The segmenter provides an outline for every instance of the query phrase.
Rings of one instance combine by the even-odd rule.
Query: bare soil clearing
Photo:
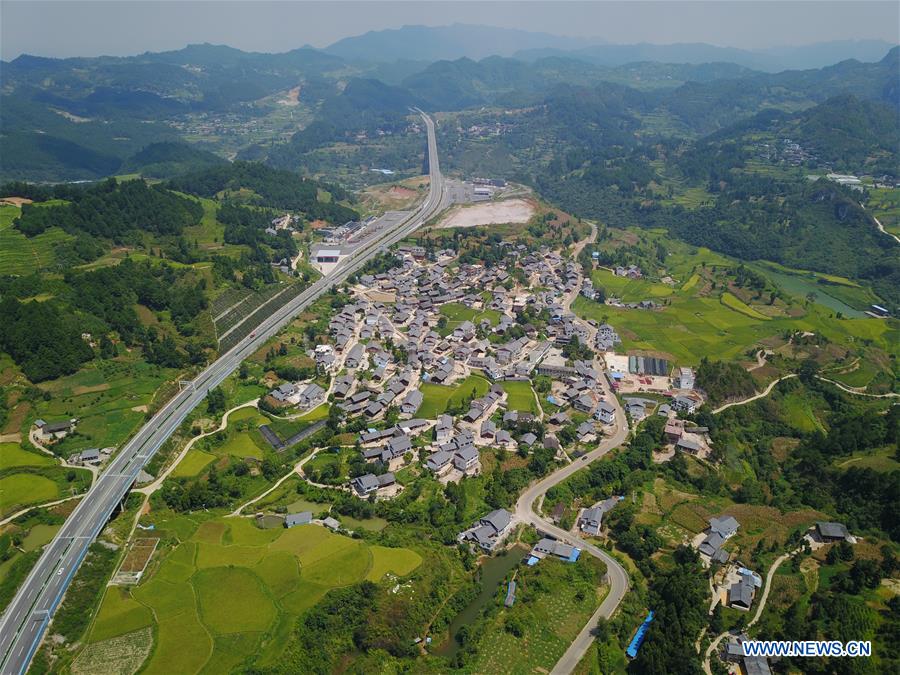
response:
[[[473,227],[481,225],[516,223],[527,223],[535,213],[536,207],[532,202],[522,199],[512,199],[503,201],[482,203],[456,209],[441,221],[440,227],[444,228],[467,227]]]

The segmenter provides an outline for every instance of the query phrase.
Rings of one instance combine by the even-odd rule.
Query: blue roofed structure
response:
[[[647,631],[654,618],[654,612],[651,610],[645,620],[638,628],[631,642],[626,650],[626,653],[629,658],[636,658],[638,652],[646,636]]]

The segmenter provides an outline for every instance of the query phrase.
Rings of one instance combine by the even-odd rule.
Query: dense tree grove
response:
[[[698,554],[691,548],[682,545],[673,553],[674,567],[657,573],[650,584],[650,604],[656,614],[636,659],[629,664],[628,671],[632,673],[659,675],[699,673],[700,669],[694,642],[707,623],[708,589],[705,570],[700,563]]]
[[[80,322],[70,314],[60,310],[55,303],[32,301],[24,304],[12,297],[5,297],[0,303],[0,349],[10,354],[31,382],[39,382],[75,372],[84,362],[94,357],[93,351],[81,337]]]
[[[200,359],[199,345],[190,345],[193,355],[182,352],[172,335],[162,334],[154,327],[144,327],[134,307],[139,303],[154,311],[167,311],[181,336],[190,337],[196,332],[193,322],[208,305],[204,293],[205,282],[185,270],[177,270],[168,265],[154,265],[147,261],[140,263],[127,259],[118,265],[85,272],[68,271],[58,297],[47,301],[22,303],[14,297],[16,288],[1,301],[4,320],[0,323],[0,348],[9,353],[31,381],[38,382],[73,373],[85,362],[94,357],[94,352],[82,337],[82,333],[90,333],[98,342],[101,358],[112,358],[117,352],[107,333],[114,334],[128,346],[142,345],[148,361],[167,367],[179,367],[186,364],[189,358]]]
[[[697,369],[696,378],[696,383],[707,395],[710,403],[714,405],[732,399],[746,398],[755,392],[755,384],[749,372],[739,364],[733,362],[711,361],[703,358]]]
[[[225,190],[248,189],[259,195],[266,206],[302,212],[310,220],[320,219],[339,224],[359,218],[354,210],[342,205],[338,201],[347,198],[348,194],[336,186],[323,184],[288,171],[273,169],[260,163],[236,162],[193,173],[174,179],[166,185],[172,189],[203,197],[212,197]],[[333,196],[331,201],[319,200],[319,189],[325,189]]]
[[[204,281],[191,281],[187,272],[177,270],[167,265],[154,265],[148,261],[136,263],[129,259],[115,266],[82,273],[71,272],[65,277],[71,289],[71,301],[74,306],[101,319],[127,343],[134,343],[144,331],[133,305],[138,302],[155,311],[169,310],[174,322],[182,334],[189,335],[193,332],[190,322],[207,306],[203,291]]]
[[[159,235],[179,235],[185,227],[198,223],[203,213],[200,204],[139,180],[118,183],[112,178],[93,187],[70,195],[70,203],[59,205],[23,205],[21,215],[15,222],[15,227],[28,236],[35,236],[55,225],[74,235],[90,235],[119,242],[138,230]]]
[[[255,256],[270,261],[277,262],[285,258],[292,259],[298,254],[297,246],[289,231],[281,230],[274,235],[265,232],[276,212],[265,209],[256,209],[225,203],[218,210],[217,219],[225,225],[224,238],[227,244],[244,244],[250,246]],[[263,250],[263,244],[272,253],[268,254]]]

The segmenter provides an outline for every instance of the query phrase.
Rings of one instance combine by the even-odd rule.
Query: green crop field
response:
[[[600,269],[593,272],[591,276],[595,286],[603,287],[608,297],[616,297],[625,302],[635,302],[643,300],[664,298],[673,294],[675,289],[665,284],[657,283],[644,279],[633,279],[617,276],[609,271]]]
[[[725,291],[720,298],[722,304],[748,317],[765,321],[771,318],[753,309],[731,293]]]
[[[530,382],[526,381],[501,381],[501,386],[507,394],[507,409],[527,412],[538,413],[538,406]]]
[[[215,455],[193,448],[192,448],[171,473],[172,477],[192,477],[197,475],[211,462],[215,459]]]
[[[61,492],[56,482],[42,475],[30,473],[11,473],[0,478],[0,515],[5,516],[23,507],[50,501],[59,498]]]
[[[477,396],[483,396],[490,388],[489,382],[483,377],[476,375],[471,375],[463,381],[453,385],[447,386],[430,383],[423,383],[420,387],[424,397],[422,404],[416,413],[417,417],[432,419],[445,412],[449,406],[454,405],[462,401],[474,391]]]
[[[412,550],[369,545],[315,525],[259,530],[251,519],[210,518],[208,514],[180,515],[156,510],[144,518],[155,526],[158,534],[171,544],[159,553],[163,560],[134,588],[109,587],[87,640],[96,644],[152,625],[155,637],[154,649],[141,672],[160,673],[226,672],[238,667],[249,654],[255,654],[254,663],[277,663],[298,616],[318,602],[329,589],[369,579],[379,581],[389,572],[404,577],[422,564],[421,556]]]
[[[14,443],[0,443],[0,471],[12,468],[27,466],[51,466],[57,463],[54,459],[46,455],[26,450],[21,445]]]

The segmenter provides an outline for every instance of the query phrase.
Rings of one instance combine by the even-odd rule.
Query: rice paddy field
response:
[[[727,292],[720,297],[701,294],[701,284],[689,275],[685,284],[666,298],[667,305],[657,310],[633,310],[605,305],[580,297],[573,303],[573,310],[584,318],[601,321],[605,316],[619,332],[625,350],[642,350],[663,355],[682,365],[696,365],[703,357],[725,360],[740,359],[750,349],[769,339],[794,331],[807,331],[826,336],[831,342],[853,348],[869,341],[871,345],[888,353],[897,353],[900,335],[895,322],[874,320],[869,318],[846,318],[862,314],[845,305],[844,319],[835,318],[834,309],[823,304],[820,296],[816,302],[801,306],[799,299],[792,307],[795,316],[786,315],[769,317]]]
[[[461,401],[474,391],[476,397],[485,395],[491,387],[487,379],[477,375],[471,375],[464,380],[456,384],[448,386],[424,382],[420,387],[424,397],[421,405],[416,413],[417,418],[434,419],[439,415],[444,413],[449,407]]]
[[[141,672],[170,673],[228,672],[241,666],[248,656],[256,668],[277,665],[296,619],[332,589],[366,580],[379,582],[389,575],[401,577],[411,573],[423,562],[419,554],[409,549],[372,546],[314,525],[259,530],[250,519],[154,512],[144,518],[170,545],[155,556],[144,579],[137,587],[108,587],[87,639],[87,653],[104,652],[103,646],[149,628],[153,636],[152,647]]]

